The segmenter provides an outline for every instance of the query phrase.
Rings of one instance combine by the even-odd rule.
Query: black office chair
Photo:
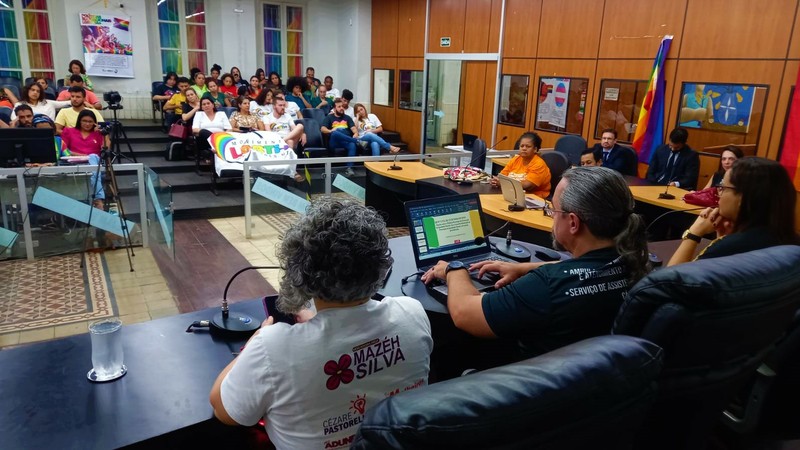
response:
[[[44,94],[47,100],[56,100],[57,96],[56,92],[53,88],[48,85],[48,87],[44,90]]]
[[[800,246],[779,246],[726,257],[703,260],[679,265],[653,272],[636,284],[629,292],[614,323],[613,333],[642,337],[661,346],[665,351],[664,369],[659,380],[659,398],[638,438],[638,447],[658,449],[702,449],[723,412],[738,391],[755,373],[757,368],[788,328],[800,304]]]
[[[620,449],[629,448],[632,438],[654,398],[654,381],[661,369],[661,351],[656,345],[641,339],[617,336],[600,336],[579,342],[528,360],[479,372],[397,394],[369,407],[352,445],[352,449],[431,449],[454,448],[509,449],[576,449],[599,448]]]
[[[481,139],[476,139],[473,144],[472,150],[472,154],[469,165],[483,169],[485,168],[486,162],[487,147],[485,142]]]
[[[224,112],[229,119],[233,113],[237,111],[237,107],[233,107],[221,106],[223,107],[218,107],[217,110],[220,111]]]
[[[631,164],[622,171],[623,175],[638,176],[638,156],[634,148],[626,145],[619,145],[622,151],[628,154]]]
[[[13,84],[4,84],[0,83],[0,88],[8,89],[18,100],[21,98],[20,93],[20,89],[17,85]]]
[[[551,174],[551,182],[550,180],[551,187],[550,194],[547,198],[551,200],[556,187],[561,180],[563,172],[570,167],[570,165],[566,155],[557,151],[548,151],[546,152],[539,152],[540,156],[543,158],[549,169]]]
[[[320,125],[324,120],[326,115],[324,111],[320,109],[314,108],[306,108],[301,111],[301,113],[304,119],[306,118],[313,119]]]
[[[587,143],[581,136],[573,135],[565,135],[558,139],[554,149],[566,155],[570,164],[576,166],[580,166],[580,158],[581,154],[587,147]]]
[[[11,108],[5,107],[0,107],[0,120],[6,123],[6,124],[10,124],[11,120],[11,114],[13,110]]]

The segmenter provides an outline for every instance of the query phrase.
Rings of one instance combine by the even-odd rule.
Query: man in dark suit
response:
[[[617,171],[624,175],[629,175],[636,176],[638,164],[636,153],[617,144],[617,134],[616,130],[610,128],[603,130],[600,143],[593,146],[592,151],[601,157],[603,166]]]
[[[699,155],[687,145],[688,133],[685,129],[677,128],[670,132],[668,143],[657,148],[652,156],[646,176],[647,180],[654,183],[679,187],[686,190],[695,190],[699,173]]]

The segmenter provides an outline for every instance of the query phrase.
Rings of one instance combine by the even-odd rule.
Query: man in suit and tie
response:
[[[652,156],[646,176],[647,180],[654,183],[679,187],[686,190],[695,190],[699,173],[699,155],[687,145],[688,133],[684,128],[676,128],[670,132],[667,144],[662,145],[656,149]]]
[[[616,130],[610,128],[603,130],[600,143],[593,146],[592,151],[597,155],[601,156],[602,165],[617,171],[624,175],[629,175],[636,176],[638,164],[636,153],[617,144],[617,134]]]

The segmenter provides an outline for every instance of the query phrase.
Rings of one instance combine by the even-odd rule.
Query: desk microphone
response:
[[[388,170],[403,170],[403,168],[402,167],[397,165],[397,159],[399,155],[396,155],[392,165],[388,167],[387,171]]]
[[[251,270],[268,269],[280,269],[280,266],[250,266],[237,271],[229,280],[224,290],[221,309],[210,321],[205,320],[193,322],[185,331],[190,332],[195,327],[201,328],[210,326],[212,331],[222,332],[224,334],[231,334],[236,335],[251,334],[261,327],[261,322],[246,314],[229,311],[227,299],[228,290],[234,279],[238,277],[243,272]]]
[[[490,149],[495,149],[498,144],[508,139],[508,135],[504,136],[494,143],[493,145],[488,148]]]
[[[666,188],[664,192],[659,194],[658,197],[660,199],[665,199],[672,200],[676,197],[672,194],[667,193],[670,186],[670,183],[674,181],[674,178],[667,182]]]
[[[499,245],[491,244],[495,252],[515,261],[522,262],[529,262],[531,259],[531,252],[522,246],[512,244],[512,233],[510,228],[507,232],[505,243]],[[499,232],[511,223],[507,221],[504,225],[483,237],[477,237],[475,240],[476,245],[481,245],[485,242],[487,238]]]

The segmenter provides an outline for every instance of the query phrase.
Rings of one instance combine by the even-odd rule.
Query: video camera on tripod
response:
[[[115,110],[122,109],[121,100],[122,102],[122,97],[118,91],[108,91],[103,94],[103,98],[106,103],[108,103],[108,109]]]

